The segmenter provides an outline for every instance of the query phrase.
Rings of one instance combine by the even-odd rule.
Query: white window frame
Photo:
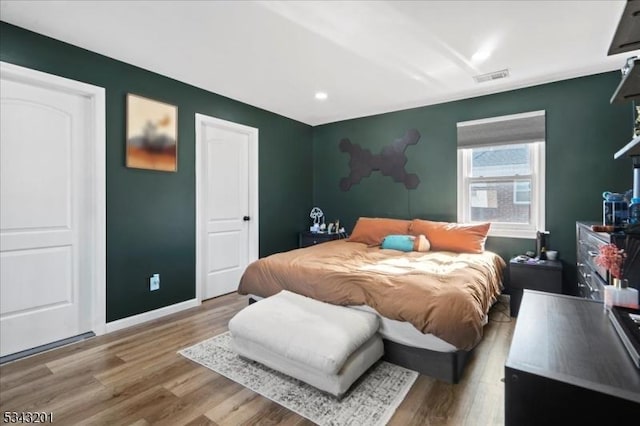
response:
[[[529,181],[527,180],[515,180],[513,183],[513,203],[517,205],[524,205],[531,204],[531,195],[529,201],[521,201],[517,199],[517,197],[518,193],[527,192],[532,192],[531,184],[529,184],[529,187],[527,191],[524,191],[518,187],[519,182],[520,183],[529,183]]]
[[[531,179],[531,209],[530,224],[492,222],[488,236],[497,237],[534,239],[538,230],[545,230],[545,141],[528,143],[532,169],[532,173],[528,175],[517,175],[505,177],[479,177],[471,178],[471,156],[472,148],[458,149],[458,156],[457,167],[458,177],[457,200],[458,222],[465,223],[472,223],[470,216],[470,207],[469,186],[476,181],[510,181],[514,179]],[[513,145],[520,145],[522,142],[514,142]],[[504,144],[500,146],[510,146]]]

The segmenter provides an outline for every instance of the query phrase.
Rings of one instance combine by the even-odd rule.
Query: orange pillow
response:
[[[425,234],[431,245],[431,250],[439,250],[466,253],[483,253],[488,232],[490,227],[490,223],[472,224],[463,224],[443,222],[437,222],[415,219],[411,222],[410,229],[410,234],[415,235]]]
[[[364,243],[371,246],[380,245],[382,241],[387,235],[408,234],[411,222],[407,220],[383,218],[373,218],[361,217],[358,220],[349,238],[349,241]]]

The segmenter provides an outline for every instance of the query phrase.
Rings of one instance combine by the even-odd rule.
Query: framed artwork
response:
[[[177,107],[173,105],[131,94],[127,94],[126,153],[126,167],[173,172],[177,172]]]

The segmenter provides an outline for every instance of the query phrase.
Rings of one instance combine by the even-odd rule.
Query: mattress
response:
[[[377,314],[380,319],[380,326],[379,333],[383,339],[395,342],[406,346],[435,351],[440,352],[453,352],[458,351],[456,347],[437,337],[432,334],[424,334],[415,328],[411,323],[399,321],[387,318],[381,315],[371,307],[364,305],[357,306],[347,306],[353,309]],[[262,297],[251,294],[248,296],[257,301],[263,299]]]

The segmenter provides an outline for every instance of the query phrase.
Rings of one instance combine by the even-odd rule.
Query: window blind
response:
[[[459,149],[510,144],[538,142],[545,140],[546,127],[545,118],[545,110],[503,116],[485,119],[462,122],[457,123],[457,145]]]

